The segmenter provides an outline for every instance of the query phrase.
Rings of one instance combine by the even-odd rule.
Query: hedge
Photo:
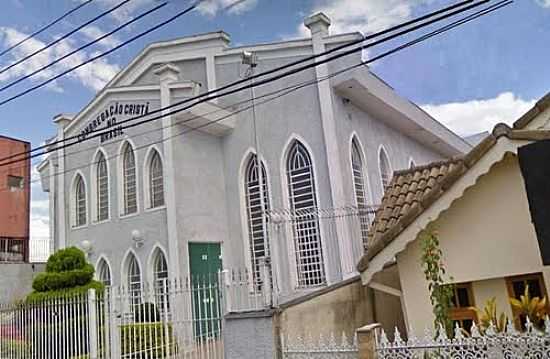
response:
[[[120,328],[120,333],[122,345],[121,352],[122,356],[126,358],[141,358],[144,354],[149,358],[166,358],[169,352],[172,356],[177,351],[177,347],[173,333],[173,329],[171,325],[160,322],[154,323],[143,323],[123,325]],[[166,341],[171,342],[168,347]]]

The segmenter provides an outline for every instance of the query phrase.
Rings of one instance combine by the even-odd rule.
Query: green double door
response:
[[[189,260],[191,279],[191,283],[193,290],[193,304],[195,335],[198,339],[203,339],[217,337],[221,330],[221,294],[218,281],[218,274],[222,270],[221,247],[219,243],[189,243]]]

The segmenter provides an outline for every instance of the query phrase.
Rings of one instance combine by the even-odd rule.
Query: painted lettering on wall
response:
[[[93,131],[97,131],[101,143],[115,138],[124,134],[124,130],[122,125],[117,124],[117,118],[124,116],[141,116],[149,113],[149,102],[143,103],[132,103],[122,104],[117,102],[102,110],[97,114],[96,118],[92,120],[83,128],[78,136],[78,140],[85,140],[90,134],[96,135]]]

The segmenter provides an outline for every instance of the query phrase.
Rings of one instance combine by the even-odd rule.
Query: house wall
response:
[[[19,300],[23,300],[32,290],[32,281],[37,274],[45,270],[45,264],[15,263],[0,263],[0,289],[0,304],[8,304]],[[18,285],[14,285],[15,282]]]
[[[509,302],[509,298],[505,278],[492,279],[472,282],[472,289],[474,297],[474,303],[477,308],[483,309],[488,300],[494,298],[496,299],[497,315],[504,312],[509,319],[513,318],[512,310]]]
[[[463,282],[478,281],[474,286],[474,294],[477,306],[482,306],[488,297],[497,296],[500,308],[510,313],[506,298],[507,294],[502,284],[503,278],[516,275],[548,271],[543,266],[534,229],[532,225],[523,181],[516,157],[508,154],[503,160],[495,164],[489,173],[479,178],[476,185],[466,190],[462,197],[456,200],[434,223],[439,233],[440,244],[448,276],[458,283]],[[403,291],[409,329],[419,333],[424,327],[432,325],[433,320],[427,285],[419,263],[421,254],[419,241],[416,240],[397,256],[400,279]],[[544,273],[547,288],[549,276]]]

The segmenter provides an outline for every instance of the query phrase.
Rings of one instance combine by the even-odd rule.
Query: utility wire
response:
[[[184,10],[177,13],[173,16],[138,34],[118,45],[104,52],[92,57],[84,62],[77,65],[45,81],[38,84],[0,102],[0,106],[4,105],[14,100],[38,89],[44,86],[85,65],[110,54],[118,50],[132,42],[162,27],[195,9],[203,0],[199,0],[194,2],[195,3]]]
[[[92,2],[94,0],[87,0],[74,8],[65,13],[56,19],[38,30],[37,30],[20,41],[6,49],[0,52],[0,57],[21,45],[32,38],[36,37],[38,35],[64,19],[73,13],[77,11],[86,5]]]
[[[135,22],[156,11],[162,8],[168,4],[168,2],[164,2],[156,6],[151,9],[140,14],[134,18],[121,25],[109,32],[74,50],[68,53],[46,65],[4,86],[0,88],[0,92],[1,92],[43,71],[53,66],[67,58],[97,43],[119,31],[129,26]],[[2,72],[0,70],[0,75]]]
[[[306,87],[310,86],[329,79],[356,68],[364,66],[422,42],[430,38],[450,30],[488,14],[513,3],[513,0],[504,0],[494,5],[451,23],[397,47],[382,53],[370,59],[337,71],[322,78],[308,81],[271,92],[257,97],[256,99],[268,97],[267,99],[260,102],[255,103],[256,106],[261,105],[282,97]],[[134,150],[146,148],[154,144],[158,144],[176,137],[195,131],[222,121],[227,118],[252,108],[253,104],[246,107],[235,111],[227,115],[193,128],[186,130],[174,135],[136,147]],[[97,161],[87,164],[51,174],[40,179],[31,181],[31,183],[63,174],[87,167],[97,163]],[[179,125],[197,119],[205,114],[175,123],[171,126]],[[78,152],[88,151],[97,148],[91,147]],[[142,133],[142,135],[149,132],[161,130],[162,129],[155,129]],[[108,158],[111,159],[120,156],[120,154],[116,154]],[[250,102],[250,99],[239,102]],[[125,139],[116,140],[116,142],[124,141]],[[212,112],[222,111],[224,109],[220,109]]]
[[[163,117],[184,111],[201,103],[217,98],[228,95],[250,88],[255,87],[289,76],[307,69],[362,50],[371,47],[426,26],[438,21],[445,19],[458,13],[466,11],[475,6],[489,2],[491,0],[487,0],[471,5],[468,7],[436,18],[416,26],[386,37],[373,43],[361,46],[338,54],[318,62],[311,63],[276,76],[248,85],[223,93],[218,92],[224,88],[231,88],[233,84],[227,85],[219,89],[213,90],[198,96],[187,99],[153,111],[145,115],[135,117],[119,122],[118,125],[130,122],[180,105],[191,101],[198,100],[189,106],[167,113],[155,118],[139,122],[138,125],[155,120],[159,119]],[[82,142],[81,135],[76,135],[41,146],[29,152],[22,153],[9,156],[0,160],[0,162],[19,156],[35,152],[39,149],[48,149],[37,154],[31,155],[24,159],[37,157],[56,150],[72,146],[78,143]],[[110,131],[101,129],[88,133],[86,140],[104,135]],[[134,125],[122,126],[123,129],[134,127]],[[51,148],[54,144],[64,143],[63,145]],[[0,163],[0,166],[12,163],[13,162]],[[242,83],[243,80],[239,80],[235,83]],[[251,77],[244,79],[245,83]],[[205,97],[209,93],[214,95]],[[66,142],[77,139],[69,143]],[[257,77],[257,74],[252,77]],[[90,136],[91,133],[96,133]]]
[[[436,16],[459,8],[459,9],[451,13],[447,14],[448,16],[438,18],[441,20],[447,17],[453,16],[488,2],[489,0],[482,1],[472,4],[474,0],[466,0],[461,2],[435,11],[400,24],[354,41],[330,49],[319,54],[313,55],[267,71],[253,75],[246,79],[241,79],[226,85],[219,88],[213,89],[197,96],[171,105],[166,107],[155,110],[149,114],[157,113],[184,103],[197,99],[201,97],[208,96],[246,82],[304,63],[340,50],[375,38]],[[31,150],[30,154],[48,147],[80,137],[77,134],[45,145],[39,146]],[[0,159],[0,162],[9,159],[26,154],[28,152],[24,152]],[[143,115],[131,118],[125,121],[133,121],[144,117]],[[468,4],[472,5],[465,8],[460,8]],[[99,129],[90,133],[101,131]]]
[[[110,9],[105,11],[88,21],[79,26],[37,50],[26,56],[5,67],[0,70],[0,74],[1,74],[20,64],[33,57],[39,54],[57,44],[65,39],[69,37],[83,28],[113,12],[127,3],[132,0],[124,0]]]

